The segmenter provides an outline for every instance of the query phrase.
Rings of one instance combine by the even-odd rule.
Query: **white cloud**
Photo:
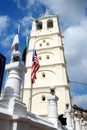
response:
[[[22,34],[24,36],[29,36],[29,34],[31,30],[30,31],[27,27]]]
[[[7,48],[11,46],[13,44],[11,43],[13,39],[13,33],[12,35],[8,35],[8,37],[6,34],[6,38],[3,38],[1,42],[1,43],[4,48]]]
[[[24,28],[25,27],[28,26],[31,21],[30,22],[30,17],[29,16],[25,16],[20,22]]]
[[[45,5],[51,9],[52,9],[52,11],[56,12],[54,13],[58,12],[59,15],[61,20],[62,20],[63,24],[66,24],[68,26],[69,24],[73,25],[71,24],[79,23],[80,20],[85,19],[85,8],[87,4],[87,1],[85,0],[78,0],[80,1],[72,0],[66,0],[68,1],[62,0],[42,0],[44,1],[40,0],[41,2],[45,4]]]
[[[86,108],[87,110],[87,94],[83,95],[74,95],[73,98],[73,104],[77,104],[75,105],[79,106],[83,108]]]
[[[24,10],[26,6],[22,4],[22,1],[24,0],[14,0],[14,2],[16,2],[18,8],[22,9],[23,10]],[[26,0],[25,2],[27,2]]]
[[[8,30],[7,30],[10,24],[10,18],[7,16],[0,16],[0,38],[1,36],[0,41],[0,45],[5,48],[8,48],[10,46],[10,42],[12,37],[12,35],[7,35]],[[3,52],[3,51],[2,50],[2,52]]]
[[[85,0],[78,0],[80,1],[76,0],[78,1],[74,0],[66,0],[68,1],[62,0],[25,0],[27,1],[19,0],[14,0],[17,4],[18,8],[22,9],[26,9],[30,11],[32,5],[34,5],[36,10],[36,12],[37,12],[39,8],[38,9],[38,5],[40,8],[40,3],[44,4],[48,9],[49,7],[49,10],[53,11],[53,13],[59,12],[58,13],[60,18],[64,25],[68,26],[69,24],[73,25],[71,24],[80,23],[78,22],[82,20],[80,19],[85,19],[87,1]]]
[[[86,70],[87,66],[87,54],[86,56],[87,50],[87,34],[86,36],[87,32],[87,21],[82,21],[79,25],[70,27],[65,30],[63,34],[64,34],[64,41],[63,39],[64,43],[65,53],[68,67],[69,73],[69,75],[70,79],[74,80],[81,81],[85,82],[86,80],[87,74],[85,70]]]
[[[28,37],[30,32],[29,29],[31,25],[31,21],[30,16],[26,16],[21,20],[19,21],[21,26],[23,30],[23,31],[22,35],[25,36],[27,36],[28,34]]]
[[[38,1],[40,0],[27,0],[28,2],[27,6],[28,8],[33,5]]]
[[[35,2],[35,0],[24,0],[26,1],[22,0],[14,0],[14,2],[16,2],[18,8],[22,9],[23,10],[30,8]],[[38,1],[39,0],[37,0],[37,1]]]
[[[9,17],[7,16],[0,16],[0,34],[1,36],[2,32],[4,32],[8,26],[9,24]]]

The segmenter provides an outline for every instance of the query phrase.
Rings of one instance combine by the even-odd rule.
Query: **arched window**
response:
[[[48,54],[46,57],[48,60],[50,58]]]
[[[45,73],[42,73],[42,77],[45,78]]]
[[[45,39],[42,41],[45,42]]]
[[[40,61],[42,59],[40,55],[39,58]]]
[[[38,21],[36,25],[36,29],[42,29],[42,22],[40,21]]]
[[[49,42],[48,41],[46,45],[49,46]]]
[[[40,43],[39,45],[41,48],[42,44],[42,43]]]
[[[49,28],[53,27],[53,20],[48,20],[47,23],[47,28]]]
[[[41,98],[43,102],[44,101],[46,100],[46,99],[44,95],[43,94]]]

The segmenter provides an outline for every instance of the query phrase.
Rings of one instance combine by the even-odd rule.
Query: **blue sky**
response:
[[[64,36],[63,40],[65,53],[65,57],[67,62],[67,68],[69,79],[70,81],[74,81],[83,83],[87,83],[87,0],[38,0],[0,0],[0,52],[4,55],[6,56],[6,63],[9,63],[10,59],[10,55],[12,42],[14,37],[15,31],[18,25],[20,25],[20,31],[19,35],[20,41],[19,48],[21,52],[22,52],[25,40],[27,35],[29,36],[30,35],[31,25],[31,17],[37,18],[41,16],[45,13],[46,9],[48,9],[49,13],[52,14],[58,14],[60,26],[61,31]],[[72,83],[70,83],[71,91],[73,102],[81,107],[87,108],[87,85]],[[5,80],[3,82],[3,87],[4,85]],[[4,78],[5,79],[5,75]]]

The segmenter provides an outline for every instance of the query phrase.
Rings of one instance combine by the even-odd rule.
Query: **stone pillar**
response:
[[[85,130],[87,130],[87,122],[85,122]]]
[[[65,113],[67,121],[67,125],[66,126],[69,130],[73,130],[71,117],[71,110],[69,110],[69,104],[66,104],[66,108]]]
[[[14,97],[16,99],[20,99],[20,91],[21,87],[22,75],[23,72],[26,72],[26,70],[24,66],[19,62],[14,62],[6,65],[6,69],[8,72],[8,73],[5,86],[4,98],[9,98],[9,99]]]
[[[48,120],[52,122],[55,126],[57,129],[58,127],[58,118],[57,105],[58,97],[54,95],[53,95],[49,97],[48,98]]]
[[[81,130],[80,123],[80,119],[76,117],[74,118],[75,124],[75,130]]]
[[[85,123],[86,122],[82,121],[81,126],[82,129],[80,130],[86,130],[85,127]]]
[[[58,98],[55,94],[55,86],[51,86],[50,88],[50,92],[52,95],[48,97],[48,120],[52,122],[58,130],[58,113],[57,104]]]

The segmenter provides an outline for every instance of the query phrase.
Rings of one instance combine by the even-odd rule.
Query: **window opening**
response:
[[[41,47],[42,46],[41,42],[39,46]]]
[[[47,47],[49,44],[49,42],[47,42]]]
[[[37,21],[36,28],[37,29],[42,29],[42,22],[40,20],[38,23]]]
[[[45,39],[42,41],[45,42]]]
[[[39,58],[40,61],[42,59],[40,55]]]
[[[45,101],[46,99],[44,95],[42,95],[42,101]]]
[[[42,73],[42,77],[45,77],[45,73]]]
[[[46,58],[49,59],[49,55],[47,55]]]
[[[53,20],[48,20],[47,23],[47,28],[49,28],[53,27]]]

